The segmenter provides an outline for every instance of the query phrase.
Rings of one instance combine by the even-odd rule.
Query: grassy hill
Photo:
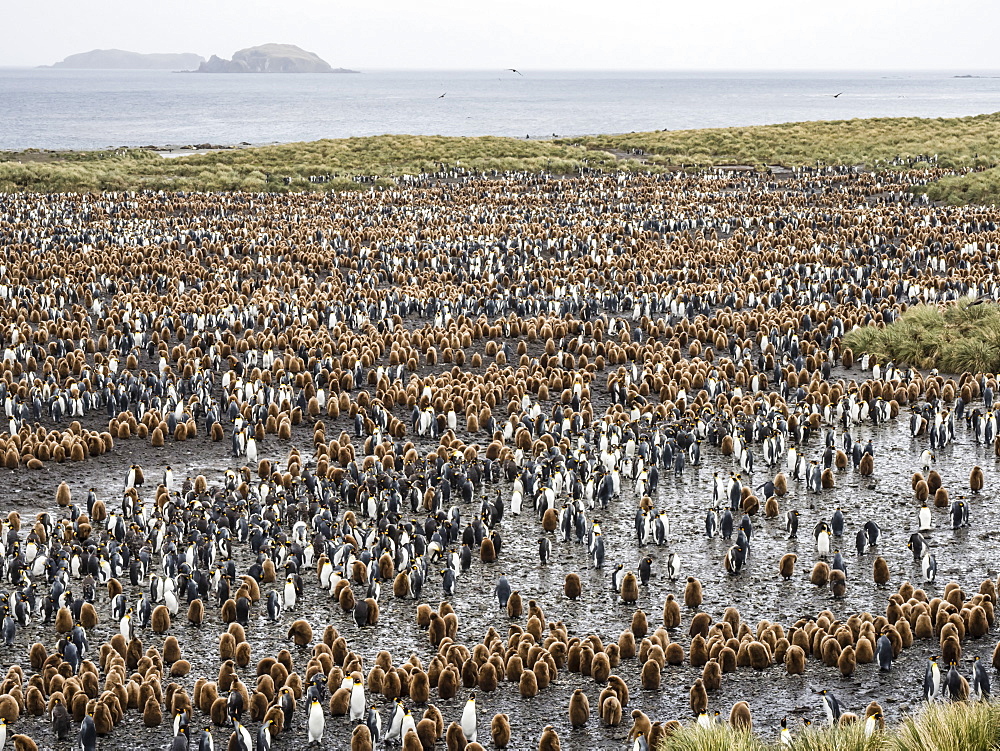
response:
[[[394,135],[329,140],[217,151],[166,160],[155,152],[138,149],[84,152],[0,152],[0,192],[23,191],[44,192],[147,189],[281,191],[357,189],[356,176],[388,177],[434,171],[443,165],[471,170],[547,170],[562,174],[575,173],[584,168],[650,170],[729,164],[766,165],[862,164],[876,169],[891,166],[888,161],[900,158],[905,165],[920,165],[919,158],[936,154],[940,167],[993,167],[1000,163],[1000,113],[964,118],[898,118],[796,123],[763,126],[638,133],[541,141],[494,137],[459,138]],[[1000,174],[993,170],[940,182],[929,190],[934,199],[953,201],[995,201],[1000,189]],[[333,175],[329,181],[314,182],[310,176]]]

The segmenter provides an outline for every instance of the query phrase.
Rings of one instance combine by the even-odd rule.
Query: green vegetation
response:
[[[892,360],[898,365],[903,364],[923,368],[935,367],[947,373],[1000,371],[1000,307],[991,303],[973,304],[967,299],[943,309],[931,306],[921,305],[910,308],[895,323],[884,327],[870,326],[854,329],[845,335],[844,344],[852,349],[856,356],[865,351],[882,363]]]
[[[928,185],[923,189],[932,200],[958,205],[974,204],[991,205],[1000,205],[1000,168],[994,168],[983,171],[970,173],[966,175],[946,178]]]
[[[495,170],[551,171],[557,173],[574,173],[583,168],[635,168],[635,162],[621,163],[611,154],[548,141],[530,141],[496,137],[456,138],[401,135],[314,141],[252,148],[222,150],[167,159],[154,152],[135,149],[110,151],[51,153],[36,151],[4,154],[0,159],[0,191],[30,190],[44,192],[142,189],[280,191],[326,190],[362,187],[351,178],[358,175],[383,177],[436,171],[442,163],[474,171]],[[313,175],[336,175],[335,179],[325,183],[311,183],[308,178]]]
[[[889,739],[888,748],[894,751],[975,751],[1000,748],[1000,703],[937,704],[928,706],[915,716],[906,718]]]
[[[813,165],[818,161],[829,164],[863,164],[873,167],[899,156],[913,158],[937,153],[941,167],[992,166],[1000,162],[1000,113],[962,118],[883,118],[791,123],[761,126],[672,131],[659,131],[565,139],[560,142],[583,145],[589,148],[622,151],[643,150],[654,164],[750,164]]]
[[[317,141],[240,149],[228,149],[167,159],[154,152],[138,149],[80,152],[42,152],[35,150],[0,153],[0,191],[33,191],[48,192],[157,189],[172,190],[319,191],[368,187],[351,179],[357,176],[379,176],[385,185],[393,176],[434,172],[442,165],[461,167],[474,172],[493,170],[550,171],[557,174],[575,174],[583,168],[641,170],[660,170],[672,165],[706,166],[714,164],[781,165],[864,164],[873,167],[892,167],[890,161],[901,156],[909,166],[929,166],[918,158],[938,154],[938,166],[949,168],[992,167],[1000,163],[1000,113],[972,117],[944,119],[899,118],[797,123],[735,128],[653,132],[542,141],[492,137],[461,138],[395,135]],[[1000,174],[995,169],[946,180],[927,189],[933,199],[953,202],[992,201],[1000,191]],[[309,176],[334,175],[330,182],[310,182]],[[632,151],[639,149],[646,155],[633,158]]]
[[[864,720],[844,727],[796,727],[793,731],[793,751],[992,751],[1000,747],[1000,704],[981,702],[937,704],[928,705],[912,716],[905,718],[901,724],[866,737]],[[788,748],[780,745],[777,734],[766,742],[754,734],[735,730],[724,724],[706,730],[693,725],[686,727],[667,738],[657,751],[777,751]]]

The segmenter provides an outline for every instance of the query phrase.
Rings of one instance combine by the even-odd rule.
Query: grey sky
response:
[[[228,57],[237,49],[267,42],[293,43],[318,54],[334,66],[362,69],[622,69],[645,70],[708,69],[1000,69],[995,35],[1000,27],[1000,3],[995,0],[692,0],[504,0],[495,3],[472,0],[171,0],[156,3],[128,0],[47,0],[7,3],[0,40],[0,65],[40,65],[95,48],[117,48],[143,52],[191,52]]]

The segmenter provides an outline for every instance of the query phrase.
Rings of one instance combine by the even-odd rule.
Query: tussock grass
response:
[[[727,724],[720,724],[707,729],[696,725],[686,726],[668,737],[658,751],[763,751],[768,747],[752,732],[735,730]]]
[[[977,204],[986,205],[1000,205],[1000,168],[990,169],[965,175],[945,178],[925,186],[922,190],[933,200],[955,205]]]
[[[938,155],[937,168],[988,168],[1000,163],[1000,113],[973,117],[944,119],[886,118],[612,135],[543,141],[493,137],[465,138],[399,135],[326,140],[211,152],[166,160],[154,152],[132,149],[92,152],[40,153],[36,150],[0,153],[0,192],[23,191],[54,192],[111,190],[290,191],[320,191],[367,188],[372,182],[357,183],[354,176],[390,177],[435,172],[442,165],[478,172],[494,170],[573,174],[585,169],[663,170],[669,165],[760,164],[809,165],[820,163],[888,167],[899,156],[901,166],[930,167],[919,158]],[[995,201],[1000,192],[1000,170],[987,170],[956,178],[948,178],[926,189],[932,198],[956,203]],[[617,158],[615,153],[644,149],[643,160]],[[310,182],[309,177],[332,175],[330,182]]]
[[[939,166],[950,167],[992,166],[1000,162],[1000,113],[961,118],[881,118],[792,123],[760,126],[670,131],[659,131],[565,139],[561,141],[598,149],[643,150],[656,161],[690,165],[751,164],[814,165],[817,161],[829,164],[862,164],[874,167],[900,156],[913,159],[938,154]]]
[[[1000,747],[1000,703],[971,702],[967,703],[938,703],[922,707],[916,714],[906,717],[898,726],[887,726],[885,730],[866,738],[864,720],[842,727],[799,727],[793,730],[793,751],[994,751]],[[765,741],[753,733],[733,730],[727,723],[706,729],[691,725],[666,738],[657,751],[785,751],[786,747],[781,746],[776,733]]]
[[[983,751],[1000,748],[1000,703],[974,703],[938,704],[929,706],[915,716],[906,718],[903,722],[887,740],[886,748],[896,751]]]
[[[891,360],[896,363],[925,369],[935,367],[947,373],[976,372],[997,372],[1000,368],[1000,307],[991,303],[972,305],[970,300],[966,299],[942,309],[932,306],[920,305],[907,310],[897,321],[886,327],[869,326],[856,329],[844,335],[844,344],[858,354],[867,352],[883,363]]]
[[[150,189],[220,191],[320,191],[369,186],[354,182],[353,176],[393,176],[434,172],[443,164],[476,172],[492,170],[538,172],[544,170],[559,174],[572,174],[584,168],[610,169],[635,168],[635,162],[621,163],[611,154],[548,141],[527,141],[498,137],[458,138],[414,136],[378,136],[374,137],[328,140],[219,151],[167,159],[153,152],[138,150],[62,153],[19,163],[16,154],[6,154],[0,164],[0,192],[29,190],[43,192]],[[336,175],[330,182],[310,183],[309,176]]]
[[[875,733],[870,737],[866,737],[864,719],[846,726],[838,726],[830,728],[812,726],[801,731],[793,736],[793,748],[797,751],[878,751],[884,748],[884,736],[880,733]]]

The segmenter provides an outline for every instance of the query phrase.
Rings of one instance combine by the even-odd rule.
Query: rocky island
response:
[[[294,45],[273,43],[248,48],[237,51],[229,61],[214,55],[206,62],[202,62],[197,72],[206,73],[356,73],[356,71],[340,68],[335,69],[315,54],[304,50]]]
[[[91,70],[110,69],[123,70],[165,70],[188,71],[194,69],[203,63],[204,57],[193,53],[155,53],[147,54],[115,49],[97,49],[87,52],[70,55],[63,60],[50,66],[39,66],[45,68]]]

